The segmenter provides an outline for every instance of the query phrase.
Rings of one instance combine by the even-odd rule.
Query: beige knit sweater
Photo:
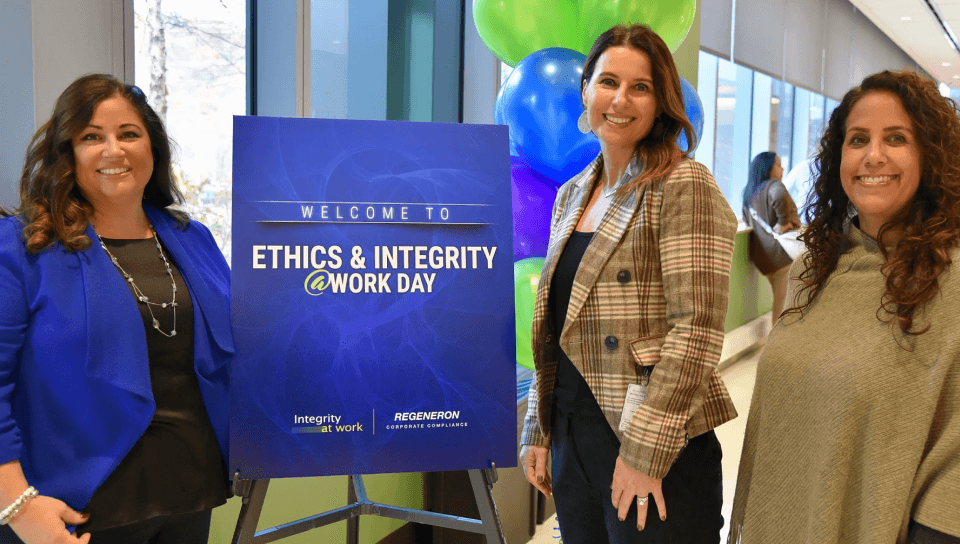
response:
[[[960,250],[952,251],[953,264],[939,278],[942,293],[919,313],[914,325],[932,325],[927,333],[911,339],[877,318],[889,317],[878,310],[884,289],[883,259],[875,240],[851,227],[850,245],[817,300],[802,315],[788,314],[775,326],[760,357],[739,472],[729,542],[747,544],[834,543],[891,544],[904,542],[910,518],[947,534],[960,536],[960,267]],[[790,271],[794,279],[802,269],[799,258]]]

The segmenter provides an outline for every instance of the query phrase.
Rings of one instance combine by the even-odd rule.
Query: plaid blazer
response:
[[[532,385],[520,443],[549,446],[550,418],[558,348],[563,350],[582,374],[621,442],[620,454],[629,465],[655,478],[664,478],[688,440],[734,418],[737,412],[716,369],[723,342],[729,277],[737,225],[736,218],[707,168],[691,159],[684,159],[667,178],[649,181],[637,191],[614,197],[577,269],[563,331],[553,331],[548,306],[549,290],[557,262],[589,199],[599,160],[562,186],[554,206],[548,250],[538,288],[531,330],[536,374]],[[646,398],[623,433],[618,429],[628,384],[639,383],[642,368],[652,366]]]

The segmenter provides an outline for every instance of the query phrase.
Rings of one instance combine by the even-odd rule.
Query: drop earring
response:
[[[589,122],[588,115],[585,109],[578,119],[577,124],[578,129],[584,134],[591,133],[591,128]]]

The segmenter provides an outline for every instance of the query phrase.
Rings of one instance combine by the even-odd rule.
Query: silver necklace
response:
[[[172,292],[172,301],[159,303],[150,301],[148,297],[141,291],[130,274],[126,272],[109,250],[103,241],[99,234],[97,234],[99,240],[102,247],[123,277],[131,286],[137,300],[145,305],[151,317],[153,328],[168,338],[176,335],[176,309],[178,305],[176,301],[177,286],[172,271],[171,267],[163,251],[156,234],[151,225],[151,232],[161,258],[164,264],[167,273],[171,280]],[[173,308],[173,326],[171,332],[167,333],[161,330],[159,320],[153,315],[152,306],[158,306],[165,309],[169,306]]]

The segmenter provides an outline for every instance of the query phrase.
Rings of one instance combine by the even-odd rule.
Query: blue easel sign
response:
[[[248,479],[326,475],[434,471],[516,466],[515,344],[510,173],[507,129],[503,126],[375,121],[234,117],[232,313],[237,356],[233,366],[230,471]]]

